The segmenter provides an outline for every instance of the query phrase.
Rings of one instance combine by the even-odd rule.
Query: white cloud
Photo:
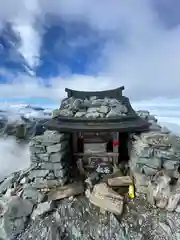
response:
[[[180,33],[179,25],[172,29],[165,28],[163,24],[158,17],[157,13],[152,6],[152,1],[148,0],[137,0],[135,5],[133,0],[115,0],[111,1],[107,0],[101,0],[97,1],[93,0],[63,0],[59,1],[53,0],[41,0],[21,1],[15,2],[10,0],[0,3],[0,21],[7,20],[13,22],[14,30],[20,34],[22,43],[18,49],[26,60],[30,67],[34,68],[38,62],[39,58],[41,43],[41,34],[35,24],[37,16],[40,24],[48,12],[60,16],[66,20],[80,20],[89,24],[101,33],[106,33],[109,39],[99,58],[102,63],[102,69],[99,69],[99,77],[85,76],[71,76],[66,79],[55,78],[51,80],[55,89],[48,90],[37,82],[41,79],[25,77],[27,83],[23,83],[24,90],[18,88],[21,86],[17,83],[20,77],[15,80],[17,84],[3,86],[1,91],[4,96],[10,97],[12,93],[17,96],[33,96],[31,95],[48,96],[50,93],[63,94],[63,88],[67,86],[71,86],[75,88],[88,89],[93,87],[98,89],[105,88],[109,88],[121,85],[125,85],[129,96],[136,98],[140,98],[145,99],[160,96],[175,97],[179,97],[180,79],[179,65],[180,59],[180,47],[179,43]],[[40,89],[37,93],[33,91]],[[33,76],[31,68],[30,73]]]
[[[12,23],[12,27],[14,31],[18,34],[21,40],[21,43],[18,49],[17,49],[22,56],[25,60],[30,68],[34,69],[38,63],[40,47],[41,45],[41,36],[40,36],[36,27],[36,21],[37,15],[38,17],[40,13],[40,9],[38,5],[38,1],[34,0],[28,1],[30,0],[20,0],[16,2],[12,0],[8,0],[4,2],[1,1],[0,6],[0,24],[2,27],[2,23],[8,22]]]
[[[29,167],[30,162],[29,149],[29,148],[27,144],[23,146],[17,143],[14,138],[9,138],[5,140],[4,139],[0,139],[0,178],[19,170],[22,169]]]

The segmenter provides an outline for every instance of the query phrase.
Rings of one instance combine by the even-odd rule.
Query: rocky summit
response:
[[[137,114],[142,118],[152,123],[148,131],[139,133],[131,133],[129,140],[129,160],[118,164],[97,162],[94,167],[91,162],[84,163],[81,159],[74,163],[72,159],[70,133],[61,133],[57,131],[47,130],[38,135],[32,137],[29,143],[30,159],[31,164],[28,168],[12,174],[4,179],[0,180],[0,240],[28,240],[32,239],[43,240],[73,239],[78,240],[107,240],[111,239],[118,240],[157,240],[161,239],[168,240],[180,240],[180,160],[180,138],[158,125],[157,120],[146,111],[142,111]]]

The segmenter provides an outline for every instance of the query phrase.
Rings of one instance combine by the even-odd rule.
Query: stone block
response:
[[[23,198],[26,199],[27,199],[33,202],[34,204],[42,202],[45,197],[43,193],[39,192],[36,188],[31,187],[33,186],[27,185],[24,189],[23,194]]]
[[[44,179],[45,180],[41,179],[35,179],[35,181],[32,185],[33,187],[38,189],[49,188],[49,189],[58,187],[59,186],[63,186],[66,182],[67,184],[68,178],[66,175],[64,178],[60,178],[55,180],[56,179],[52,180]]]
[[[13,180],[14,176],[12,175],[10,176],[3,181],[0,185],[0,194],[2,194],[9,188],[10,188],[13,183]]]
[[[125,186],[130,186],[128,185],[132,184],[132,180],[130,176],[119,176],[121,177],[117,177],[109,178],[108,181],[108,185],[112,187]]]
[[[35,146],[31,146],[29,147],[30,153],[31,154],[42,153],[46,153],[46,149],[45,146],[39,145],[33,145]]]
[[[177,207],[178,204],[180,200],[180,193],[174,193],[176,194],[172,194],[168,200],[168,203],[166,207],[166,210],[170,211],[174,211]]]
[[[49,171],[49,170],[38,169],[36,170],[32,170],[29,175],[30,180],[31,179],[36,178],[44,178],[48,175]]]
[[[49,161],[49,154],[47,153],[36,153],[36,158],[37,158],[42,161],[47,162]]]
[[[60,162],[50,163],[51,162],[43,163],[41,165],[41,169],[50,170],[59,170],[63,168],[64,168],[65,164],[66,163],[62,162],[58,161]]]
[[[46,150],[47,148],[47,153],[54,153],[59,152],[65,149],[66,147],[67,145],[68,147],[68,142],[67,141],[63,141],[60,143],[48,146],[47,146]]]
[[[157,169],[161,169],[161,159],[157,158],[142,158],[138,157],[133,161],[135,161],[137,166],[141,167],[145,165],[152,168]]]
[[[59,170],[54,170],[54,174],[56,178],[62,178],[66,176],[67,174],[67,170],[65,169],[61,169]]]
[[[49,193],[48,198],[48,200],[56,200],[66,198],[72,196],[78,195],[83,193],[84,191],[84,186],[82,182],[73,182],[75,183],[65,185],[65,186],[60,187],[53,191]]]
[[[149,167],[147,166],[143,166],[142,169],[145,175],[150,176],[151,176],[155,175],[158,171],[158,169]]]
[[[144,158],[151,158],[153,155],[153,148],[152,148],[147,144],[146,144],[141,141],[135,141],[134,143],[133,141],[132,148],[134,153],[138,156]]]
[[[66,150],[63,151],[54,153],[51,153],[49,157],[49,161],[54,163],[58,163],[63,160],[64,160],[66,154],[67,154]]]
[[[172,149],[174,148],[170,148],[168,149],[164,149],[166,150],[160,149],[154,149],[154,156],[156,156],[158,158],[164,159],[171,160],[176,158],[176,152]]]
[[[176,161],[166,160],[165,160],[163,164],[163,167],[167,170],[171,170],[169,171],[173,170],[176,170],[178,168],[179,164],[180,163]]]
[[[68,138],[68,134],[58,133],[60,132],[48,130],[46,131],[45,131],[43,135],[35,136],[32,140],[33,143],[39,143],[45,146],[52,145],[60,142],[63,141],[63,140]]]
[[[106,183],[102,183],[95,185],[89,199],[90,202],[95,205],[105,210],[106,211],[113,213],[117,215],[121,215],[123,211],[123,197],[108,187]]]
[[[19,197],[15,196],[11,196],[11,198],[0,198],[0,204],[1,216],[4,216],[9,218],[10,219],[15,219],[17,218],[26,217],[30,215],[32,211],[33,207],[33,203],[28,200],[25,200]]]
[[[31,217],[34,221],[37,217],[41,216],[45,215],[44,214],[49,212],[52,211],[52,210],[54,206],[53,202],[52,201],[48,201],[48,202],[41,203],[36,206],[38,207],[34,209],[31,215]]]
[[[19,234],[24,231],[25,225],[25,219],[23,218],[14,219],[10,219],[6,217],[2,217],[4,218],[0,218],[0,239],[3,240],[7,240],[16,239],[16,236]]]

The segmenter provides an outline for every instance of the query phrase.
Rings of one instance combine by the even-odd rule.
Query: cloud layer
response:
[[[16,74],[16,76],[11,76],[14,80],[8,84],[1,85],[0,92],[0,96],[5,97],[16,97],[51,96],[54,98],[58,98],[62,97],[66,86],[78,89],[100,89],[116,87],[120,85],[125,85],[129,96],[135,99],[147,99],[159,96],[165,96],[169,98],[179,97],[180,79],[179,65],[180,59],[180,44],[179,46],[180,33],[179,22],[177,16],[170,14],[173,10],[177,8],[178,1],[171,2],[171,9],[168,8],[170,1],[160,1],[158,6],[153,1],[147,0],[137,0],[136,3],[132,0],[114,1],[102,0],[98,1],[92,0],[65,0],[57,1],[41,0],[23,1],[19,0],[17,3],[12,0],[8,0],[0,4],[0,22],[2,27],[5,21],[11,22],[14,30],[20,36],[21,44],[16,48],[24,58],[32,76],[27,76],[20,74]],[[47,19],[49,15],[57,16],[64,21],[72,23],[78,21],[85,23],[100,34],[106,35],[106,43],[100,53],[99,57],[93,61],[95,66],[101,61],[101,66],[97,70],[97,76],[77,75],[72,75],[71,70],[66,78],[62,78],[58,76],[48,79],[50,89],[44,86],[44,79],[34,76],[36,67],[40,62],[43,33],[46,29]],[[172,17],[176,18],[176,22],[173,24]],[[169,11],[169,15],[165,14],[165,10]]]

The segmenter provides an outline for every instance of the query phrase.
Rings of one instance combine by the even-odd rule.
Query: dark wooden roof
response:
[[[68,98],[71,97],[78,98],[82,99],[87,98],[94,96],[97,96],[97,98],[105,98],[105,97],[109,98],[113,98],[120,99],[122,96],[122,91],[124,90],[124,86],[121,86],[121,87],[114,89],[103,91],[79,91],[66,88],[65,89],[66,93],[67,91]]]
[[[103,121],[99,119],[97,120],[90,120],[92,121],[87,120],[87,121],[67,119],[65,117],[63,121],[62,117],[61,119],[56,118],[52,119],[45,123],[45,127],[49,129],[50,130],[54,130],[62,132],[68,132],[89,131],[95,131],[100,132],[104,131],[131,132],[135,132],[144,131],[148,130],[150,124],[146,121],[140,118],[138,118],[134,119],[134,118],[127,120],[127,118],[124,122],[122,118],[121,121],[117,121],[117,119],[114,119]]]
[[[107,117],[94,119],[80,118],[70,117],[58,116],[46,122],[44,125],[47,129],[60,131],[61,132],[85,131],[104,131],[135,132],[148,130],[150,125],[147,121],[139,117],[132,107],[128,98],[122,95],[122,91],[124,90],[124,86],[118,88],[110,90],[105,91],[93,92],[78,91],[66,88],[65,90],[67,93],[69,99],[71,97],[83,99],[95,96],[98,98],[114,98],[121,101],[127,108],[128,112],[126,116],[122,116],[114,118],[105,118]]]

